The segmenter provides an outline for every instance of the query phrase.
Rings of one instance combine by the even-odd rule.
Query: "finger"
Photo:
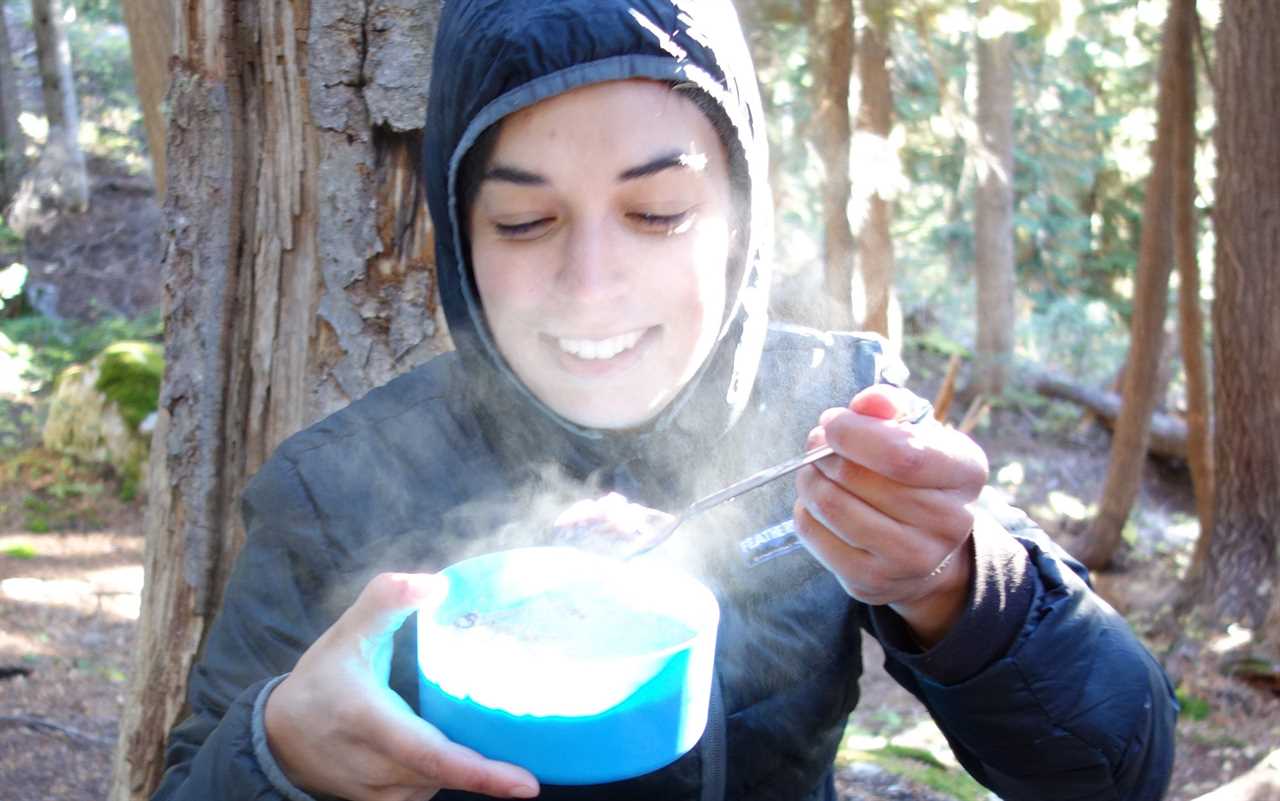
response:
[[[927,487],[914,487],[897,482],[852,461],[838,457],[818,461],[815,466],[820,473],[838,486],[904,526],[926,532],[934,532],[941,536],[966,534],[973,526],[973,516],[967,505],[976,499],[981,489],[980,485],[953,489],[939,489]]]
[[[801,503],[797,502],[794,511],[794,518],[800,541],[814,558],[835,577],[847,594],[860,601],[874,605],[882,605],[897,600],[894,582],[884,577],[879,569],[877,556],[868,551],[850,546],[810,513]]]
[[[388,691],[370,696],[365,717],[357,727],[368,734],[370,747],[398,767],[393,783],[424,787],[447,787],[490,796],[530,798],[538,793],[538,779],[519,766],[488,759],[452,741],[426,720],[420,718],[400,696]]]
[[[518,766],[488,759],[474,751],[451,741],[435,727],[418,716],[397,695],[396,725],[387,727],[388,735],[385,747],[390,758],[415,772],[425,784],[500,797],[530,798],[537,794],[539,787],[537,779],[528,771]]]
[[[448,578],[438,574],[383,573],[376,576],[368,583],[356,600],[339,619],[335,625],[345,634],[372,640],[390,639],[409,615],[422,606],[442,601],[448,592]]]
[[[814,468],[806,468],[806,474],[797,479],[798,500],[805,510],[831,534],[850,547],[866,551],[874,556],[880,564],[880,570],[892,578],[906,578],[927,572],[954,546],[951,540],[960,538],[934,534],[905,525],[880,511],[861,498],[848,492]]]
[[[882,419],[891,420],[904,418],[914,420],[928,409],[928,402],[908,389],[888,384],[874,384],[857,393],[851,401],[848,408],[857,413]]]
[[[846,410],[824,414],[823,425],[825,440],[841,456],[905,485],[945,489],[978,486],[986,482],[987,460],[980,447],[965,435],[943,426],[928,423],[917,425],[892,422]]]

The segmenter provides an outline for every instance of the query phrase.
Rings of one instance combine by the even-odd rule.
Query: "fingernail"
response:
[[[825,426],[838,416],[847,412],[847,410],[842,408],[831,408],[822,412],[819,418],[820,425]]]
[[[529,785],[517,785],[509,791],[510,797],[517,798],[533,798],[539,795],[539,788]]]

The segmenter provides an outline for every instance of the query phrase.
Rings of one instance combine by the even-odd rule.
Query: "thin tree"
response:
[[[977,338],[972,390],[983,395],[999,395],[1004,392],[1013,358],[1016,285],[1013,240],[1013,35],[987,24],[999,8],[998,0],[980,0],[978,7],[979,20],[977,41],[978,107],[977,121],[979,149],[973,160],[977,176],[975,220]]]
[[[1215,613],[1262,628],[1270,609],[1272,620],[1263,630],[1273,641],[1280,640],[1280,593],[1275,589],[1280,568],[1280,422],[1273,377],[1280,364],[1280,178],[1280,138],[1274,134],[1280,110],[1280,19],[1273,0],[1231,0],[1223,4],[1223,15],[1216,34],[1216,98],[1218,171],[1215,189],[1215,263],[1212,314],[1214,338],[1214,455],[1216,475],[1213,537],[1207,565],[1203,604]]]
[[[1179,274],[1178,321],[1181,353],[1186,377],[1188,450],[1188,463],[1192,477],[1200,531],[1188,576],[1193,584],[1203,576],[1213,532],[1214,470],[1212,443],[1212,410],[1209,392],[1209,378],[1205,355],[1203,316],[1201,310],[1201,277],[1196,256],[1199,221],[1195,208],[1196,80],[1189,80],[1177,87],[1181,95],[1179,106],[1183,112],[1175,122],[1174,141],[1174,253]],[[1196,15],[1194,33],[1198,35],[1201,26]]]
[[[89,207],[89,187],[84,154],[79,144],[79,113],[69,48],[64,27],[65,23],[62,0],[32,0],[33,21],[45,111],[49,128],[43,159],[57,183],[57,191],[52,194],[61,209],[80,213]]]
[[[27,138],[19,123],[19,118],[22,110],[18,90],[16,65],[13,57],[7,19],[4,12],[4,6],[0,3],[0,207],[6,206],[17,191],[26,169],[26,156]]]
[[[863,0],[863,12],[866,19],[857,47],[857,59],[860,91],[858,119],[859,143],[868,137],[875,143],[869,154],[856,153],[858,164],[866,168],[858,179],[866,187],[856,195],[866,199],[858,239],[858,258],[855,285],[859,285],[863,302],[854,312],[858,326],[896,341],[901,337],[901,319],[893,289],[894,252],[891,234],[891,189],[888,185],[898,176],[886,175],[892,160],[887,157],[892,126],[893,104],[888,63],[890,54],[889,45],[893,8],[893,0]],[[869,164],[873,158],[879,163]]]
[[[824,169],[822,189],[823,267],[826,308],[822,324],[831,329],[851,329],[854,324],[852,305],[852,283],[855,253],[855,244],[847,208],[851,197],[850,162],[852,131],[849,88],[854,66],[853,0],[809,0],[809,34],[810,64],[814,74],[814,141]]]
[[[434,33],[441,3],[353,5],[342,0],[210,0],[177,8],[169,141],[167,212],[171,234],[165,265],[165,342],[167,365],[150,467],[143,599],[134,666],[118,738],[111,800],[145,799],[162,776],[164,738],[183,713],[187,677],[220,601],[230,566],[244,539],[237,501],[244,484],[282,438],[446,348],[449,341],[435,323],[432,237],[417,171]]]
[[[128,30],[135,81],[147,135],[152,164],[152,173],[158,196],[163,198],[165,191],[166,128],[162,106],[169,84],[169,61],[174,49],[174,4],[168,0],[122,0],[123,17]]]
[[[1194,0],[1171,0],[1162,39],[1158,86],[1156,138],[1151,147],[1151,172],[1146,186],[1140,246],[1130,328],[1130,346],[1124,371],[1121,413],[1116,422],[1107,474],[1097,516],[1093,519],[1078,555],[1087,566],[1099,570],[1109,563],[1122,538],[1122,532],[1140,488],[1150,434],[1150,421],[1157,402],[1169,279],[1173,260],[1173,209],[1175,134],[1177,123],[1194,114],[1185,104],[1188,98],[1184,85],[1193,81],[1192,36],[1194,22]]]

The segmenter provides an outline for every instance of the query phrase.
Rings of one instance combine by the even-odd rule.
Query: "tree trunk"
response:
[[[816,0],[810,26],[810,63],[814,72],[815,141],[825,172],[822,188],[823,261],[826,308],[822,320],[826,328],[847,330],[853,328],[852,285],[855,245],[847,211],[852,189],[850,177],[850,154],[852,135],[849,91],[854,55],[853,0]]]
[[[1280,403],[1270,378],[1280,366],[1280,190],[1280,139],[1275,136],[1276,121],[1280,119],[1280,21],[1273,0],[1232,0],[1223,5],[1223,15],[1217,31],[1216,134],[1218,173],[1215,191],[1215,295],[1212,308],[1214,335],[1214,460],[1216,468],[1214,527],[1203,598],[1208,608],[1257,628],[1275,599],[1280,537]]]
[[[17,83],[17,71],[12,51],[7,21],[2,4],[0,4],[0,208],[6,207],[17,191],[26,169],[26,153],[27,139],[18,122],[22,110]]]
[[[87,209],[89,201],[89,189],[84,155],[78,141],[79,115],[69,47],[65,33],[62,0],[32,0],[33,21],[46,116],[49,124],[48,138],[42,159],[48,161],[47,168],[57,177],[58,191],[53,193],[60,207],[68,211],[81,212]]]
[[[151,464],[143,601],[137,651],[116,752],[112,801],[146,798],[160,779],[166,733],[183,716],[186,681],[219,603],[230,566],[244,538],[237,499],[246,481],[283,438],[449,346],[436,316],[433,240],[416,170],[439,0],[203,0],[176,5],[166,211],[172,231],[165,262],[166,371]]]
[[[1174,252],[1180,279],[1178,301],[1178,330],[1187,388],[1188,461],[1193,483],[1200,533],[1188,573],[1189,580],[1196,583],[1202,577],[1213,532],[1214,474],[1212,447],[1212,415],[1203,338],[1204,333],[1200,299],[1201,279],[1196,256],[1199,221],[1195,208],[1196,84],[1192,57],[1192,79],[1175,87],[1180,94],[1179,107],[1182,113],[1175,121],[1173,154]],[[1176,0],[1193,6],[1186,12],[1191,18],[1196,31],[1194,0]]]
[[[893,288],[894,254],[890,228],[892,187],[898,176],[888,174],[890,139],[893,106],[888,66],[892,0],[862,0],[867,21],[857,48],[860,94],[858,130],[876,145],[871,149],[879,164],[867,164],[867,157],[859,154],[859,163],[864,165],[868,191],[859,192],[858,197],[866,200],[858,242],[857,282],[862,286],[863,304],[854,308],[855,322],[862,329],[874,331],[899,344],[901,340],[901,314]]]
[[[974,160],[977,177],[975,229],[977,340],[972,390],[983,395],[996,396],[1003,394],[1011,366],[1013,354],[1016,286],[1013,241],[1013,36],[1005,32],[993,38],[978,37],[976,45],[978,68],[978,133],[980,145]],[[981,0],[978,13],[984,18],[996,9],[996,0]]]
[[[166,186],[165,171],[165,138],[166,126],[162,107],[169,85],[169,62],[174,50],[173,5],[169,0],[122,0],[122,10],[129,37],[136,86],[145,124],[151,157],[153,177],[158,197],[163,198]]]
[[[1155,407],[1167,308],[1167,292],[1172,263],[1172,203],[1175,124],[1190,111],[1181,107],[1187,97],[1177,86],[1194,80],[1192,41],[1194,0],[1172,0],[1165,26],[1159,72],[1156,139],[1151,148],[1151,172],[1146,189],[1128,357],[1124,376],[1122,413],[1116,424],[1107,474],[1098,514],[1092,523],[1079,557],[1090,569],[1105,568],[1114,553],[1140,487],[1150,433],[1150,419]]]

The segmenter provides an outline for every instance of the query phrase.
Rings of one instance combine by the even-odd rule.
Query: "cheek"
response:
[[[720,221],[701,230],[694,248],[693,257],[694,289],[703,318],[703,326],[717,329],[725,311],[727,290],[726,283],[730,241],[728,226]]]
[[[536,301],[537,283],[526,280],[529,271],[521,269],[521,265],[509,258],[502,258],[482,247],[473,249],[473,269],[476,288],[490,328],[496,333],[502,330],[505,324],[511,322],[511,314]]]

